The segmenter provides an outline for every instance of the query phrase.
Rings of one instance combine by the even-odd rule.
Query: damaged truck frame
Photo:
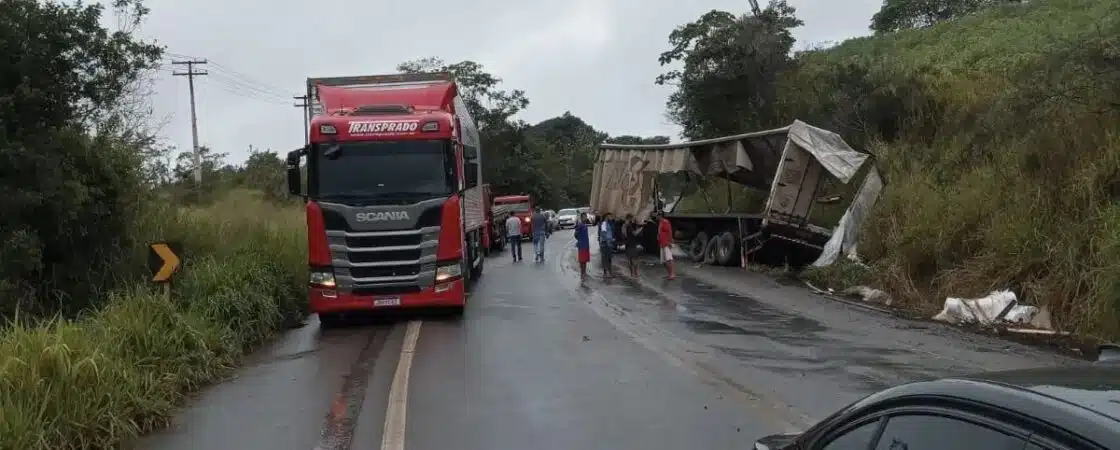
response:
[[[800,267],[810,264],[821,266],[830,264],[842,255],[854,258],[857,234],[861,223],[883,187],[883,181],[873,164],[834,231],[809,222],[815,204],[826,201],[818,197],[828,174],[847,186],[871,156],[854,150],[835,133],[796,121],[789,126],[777,129],[675,144],[649,145],[601,144],[595,164],[591,197],[592,208],[600,214],[610,212],[616,217],[632,214],[645,224],[642,247],[655,254],[657,225],[647,220],[654,211],[663,212],[673,225],[675,243],[683,246],[691,259],[709,264],[745,266],[749,261]],[[683,173],[691,177],[717,177],[767,194],[762,210],[732,213],[730,204],[723,213],[672,213],[682,196],[677,196],[668,212],[662,210],[664,201],[657,182],[658,175]]]

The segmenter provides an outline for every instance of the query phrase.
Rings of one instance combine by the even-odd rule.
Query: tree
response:
[[[623,145],[661,145],[668,144],[672,141],[669,136],[661,136],[645,137],[629,135],[622,135],[620,136],[612,137],[606,140],[607,143]]]
[[[784,0],[772,0],[759,16],[735,15],[728,12],[712,10],[693,22],[678,27],[669,36],[670,49],[661,54],[659,60],[662,65],[681,63],[683,67],[666,72],[656,79],[656,84],[676,86],[667,103],[669,117],[684,129],[683,135],[691,140],[777,127],[789,120],[781,112],[776,85],[782,74],[796,67],[789,55],[795,41],[790,30],[803,24],[795,15],[795,9]]]
[[[982,9],[999,5],[1021,3],[1025,0],[884,0],[882,8],[872,17],[870,28],[877,33],[887,33],[908,29],[928,27],[942,21],[964,16],[974,13]]]
[[[399,64],[397,70],[404,73],[450,72],[458,84],[460,92],[471,114],[481,129],[507,121],[530,104],[523,90],[506,91],[498,88],[502,80],[484,71],[483,66],[473,61],[463,61],[453,64],[446,64],[442,59],[429,57]]]
[[[6,193],[0,201],[0,280],[0,316],[20,309],[28,313],[73,312],[90,305],[97,294],[115,282],[131,252],[131,232],[144,152],[131,145],[142,141],[124,131],[121,104],[136,81],[156,67],[163,51],[159,46],[139,40],[127,30],[111,32],[101,26],[104,6],[28,0],[6,0],[0,3],[0,50],[11,62],[0,66],[0,190]],[[110,6],[131,12],[131,19],[138,23],[147,11],[137,1],[115,0]]]

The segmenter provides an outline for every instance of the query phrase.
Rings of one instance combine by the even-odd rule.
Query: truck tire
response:
[[[729,232],[720,233],[716,238],[716,242],[714,250],[716,262],[720,265],[727,266],[737,262],[738,256],[738,248],[737,241],[733,233]]]
[[[702,262],[704,259],[709,238],[705,232],[698,232],[690,242],[688,256],[695,262]]]
[[[708,242],[705,248],[704,253],[703,263],[710,265],[715,265],[717,259],[716,250],[718,246],[719,236],[713,236]]]
[[[318,316],[319,321],[321,330],[326,329],[336,328],[342,325],[344,322],[343,316],[339,314],[331,314],[319,313]]]

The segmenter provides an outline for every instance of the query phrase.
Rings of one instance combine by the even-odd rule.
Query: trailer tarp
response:
[[[796,146],[805,150],[831,174],[846,185],[870,156],[854,150],[836,133],[815,127],[798,120],[789,126],[778,129],[685,143],[657,145],[601,145],[593,172],[591,207],[598,213],[611,213],[617,216],[633,214],[640,220],[645,220],[653,211],[655,204],[651,201],[656,174],[685,172],[705,177],[717,177],[769,192],[786,146]]]

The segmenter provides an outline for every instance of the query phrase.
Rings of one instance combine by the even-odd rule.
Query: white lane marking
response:
[[[418,320],[413,320],[408,323],[397,367],[391,384],[383,429],[383,435],[381,450],[403,450],[405,446],[405,437],[407,410],[408,384],[412,362],[422,322]]]

